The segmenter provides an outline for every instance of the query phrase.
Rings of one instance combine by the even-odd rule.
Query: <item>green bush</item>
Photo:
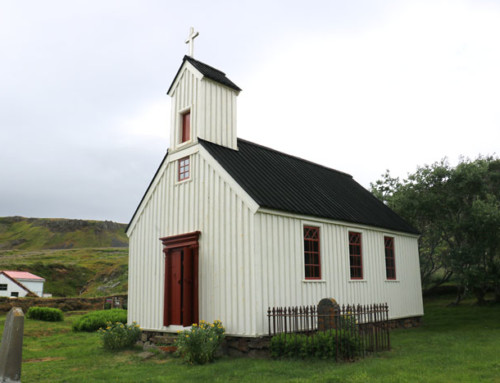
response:
[[[103,347],[108,350],[118,350],[131,347],[136,343],[140,336],[141,332],[140,327],[134,322],[130,325],[124,324],[120,322],[116,322],[114,323],[108,322],[106,327],[98,330],[101,336],[103,343]]]
[[[60,309],[55,308],[41,307],[30,307],[25,315],[29,319],[33,319],[38,320],[55,322],[58,321],[63,321],[64,318],[63,313]]]
[[[351,359],[361,354],[362,350],[360,342],[359,336],[351,332],[341,330],[337,331],[318,332],[312,336],[308,336],[303,334],[280,334],[271,338],[270,347],[271,356],[275,358],[283,357],[296,358],[312,358],[326,359],[335,358],[338,346],[338,358],[345,359]]]
[[[221,322],[217,320],[212,323],[208,323],[202,320],[199,325],[193,324],[190,330],[179,331],[175,344],[177,348],[176,355],[181,356],[188,364],[204,364],[208,362],[212,362],[215,358],[216,352],[223,340],[225,330]]]
[[[83,316],[73,323],[72,326],[73,331],[82,331],[91,332],[99,330],[100,328],[107,327],[108,322],[114,323],[119,322],[126,324],[127,322],[127,311],[120,309],[111,309],[109,310],[101,310],[88,313]]]

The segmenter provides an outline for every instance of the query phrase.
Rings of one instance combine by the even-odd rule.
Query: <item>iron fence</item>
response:
[[[274,336],[278,335],[283,344],[283,352],[290,354],[290,343],[296,344],[298,354],[317,349],[322,347],[323,351],[336,359],[352,359],[373,352],[385,351],[390,349],[390,329],[387,303],[382,304],[360,305],[348,305],[336,306],[326,313],[318,311],[318,306],[276,307],[268,307],[268,315],[269,335]],[[297,345],[301,342],[307,345]]]

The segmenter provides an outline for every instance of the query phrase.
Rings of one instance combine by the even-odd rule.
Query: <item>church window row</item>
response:
[[[305,276],[305,280],[316,280],[321,279],[320,237],[320,227],[304,226],[303,230],[304,240],[304,254]],[[362,239],[362,234],[358,232],[349,232],[349,254],[350,276],[351,280],[363,280],[363,275]],[[394,238],[386,236],[384,238],[385,259],[386,279],[395,281],[396,277]]]

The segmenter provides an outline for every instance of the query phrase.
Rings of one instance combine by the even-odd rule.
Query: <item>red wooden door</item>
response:
[[[178,325],[189,326],[194,323],[198,322],[198,239],[199,232],[165,238],[161,238],[165,246],[164,252],[165,254],[165,274],[164,297],[164,325]]]

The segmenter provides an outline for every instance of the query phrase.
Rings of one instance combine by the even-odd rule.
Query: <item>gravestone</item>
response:
[[[22,347],[23,343],[24,317],[22,309],[18,307],[13,307],[6,316],[5,324],[0,349],[0,382],[10,383],[21,382]]]
[[[319,302],[317,307],[318,319],[318,331],[326,331],[332,329],[334,329],[338,326],[336,325],[340,312],[340,308],[335,299],[331,298],[324,298]]]

